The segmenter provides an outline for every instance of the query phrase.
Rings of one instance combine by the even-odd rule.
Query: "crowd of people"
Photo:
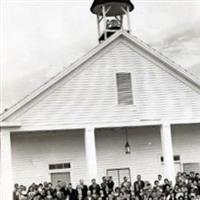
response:
[[[74,189],[71,183],[67,184],[60,181],[58,181],[57,185],[53,187],[52,183],[44,182],[42,185],[41,183],[37,185],[34,183],[27,188],[22,185],[15,184],[15,188],[13,194],[13,200],[200,200],[200,177],[199,173],[191,172],[188,174],[184,172],[183,173],[179,172],[176,177],[175,185],[167,179],[163,179],[161,175],[159,175],[152,185],[149,181],[143,181],[141,175],[137,175],[137,179],[133,184],[129,181],[127,177],[124,177],[123,181],[120,186],[115,186],[115,184],[111,177],[103,177],[101,184],[96,183],[95,179],[91,180],[91,185],[88,186],[84,184],[83,180],[80,180],[80,182]]]

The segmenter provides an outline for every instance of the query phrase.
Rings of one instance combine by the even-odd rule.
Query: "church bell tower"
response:
[[[91,7],[91,12],[97,16],[98,34],[99,42],[101,42],[105,40],[112,35],[112,34],[121,29],[128,31],[126,32],[131,32],[130,17],[129,15],[132,10],[133,12],[134,6],[130,0],[94,0],[94,1]]]

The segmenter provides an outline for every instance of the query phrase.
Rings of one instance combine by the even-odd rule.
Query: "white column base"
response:
[[[12,164],[11,145],[11,141],[10,132],[8,129],[4,128],[3,127],[0,131],[0,143],[1,163],[1,178],[0,182],[1,187],[0,198],[2,200],[12,200],[13,198],[13,183],[12,168]]]
[[[87,166],[88,178],[90,182],[93,178],[97,179],[97,162],[96,153],[95,136],[95,129],[93,128],[86,128],[85,131],[85,148],[86,158]]]
[[[174,157],[173,150],[172,138],[171,131],[171,125],[169,124],[162,124],[161,129],[161,134],[162,152],[164,160],[164,177],[169,179],[174,185],[175,181],[175,171],[174,162],[173,155]]]

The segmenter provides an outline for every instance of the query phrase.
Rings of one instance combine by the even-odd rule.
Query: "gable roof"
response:
[[[174,62],[170,60],[159,52],[143,42],[136,37],[126,32],[127,31],[120,30],[108,39],[102,43],[98,45],[93,49],[81,58],[76,61],[52,78],[47,82],[37,89],[35,90],[20,101],[11,107],[6,111],[0,115],[0,121],[2,121],[6,119],[30,102],[41,94],[45,91],[47,90],[58,82],[76,69],[107,46],[118,38],[123,36],[126,39],[149,54],[155,59],[159,60],[163,63],[175,73],[182,77],[197,88],[200,93],[200,79],[191,74],[185,69],[178,65]]]

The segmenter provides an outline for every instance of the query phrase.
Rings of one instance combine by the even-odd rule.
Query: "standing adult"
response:
[[[137,179],[134,183],[134,191],[137,196],[141,195],[140,194],[140,191],[144,188],[145,184],[143,180],[141,179],[141,175],[139,175],[141,174],[137,175]]]
[[[96,183],[96,179],[92,179],[91,183],[92,183],[89,187],[89,189],[93,195],[94,191],[97,195],[100,195],[100,186]]]

